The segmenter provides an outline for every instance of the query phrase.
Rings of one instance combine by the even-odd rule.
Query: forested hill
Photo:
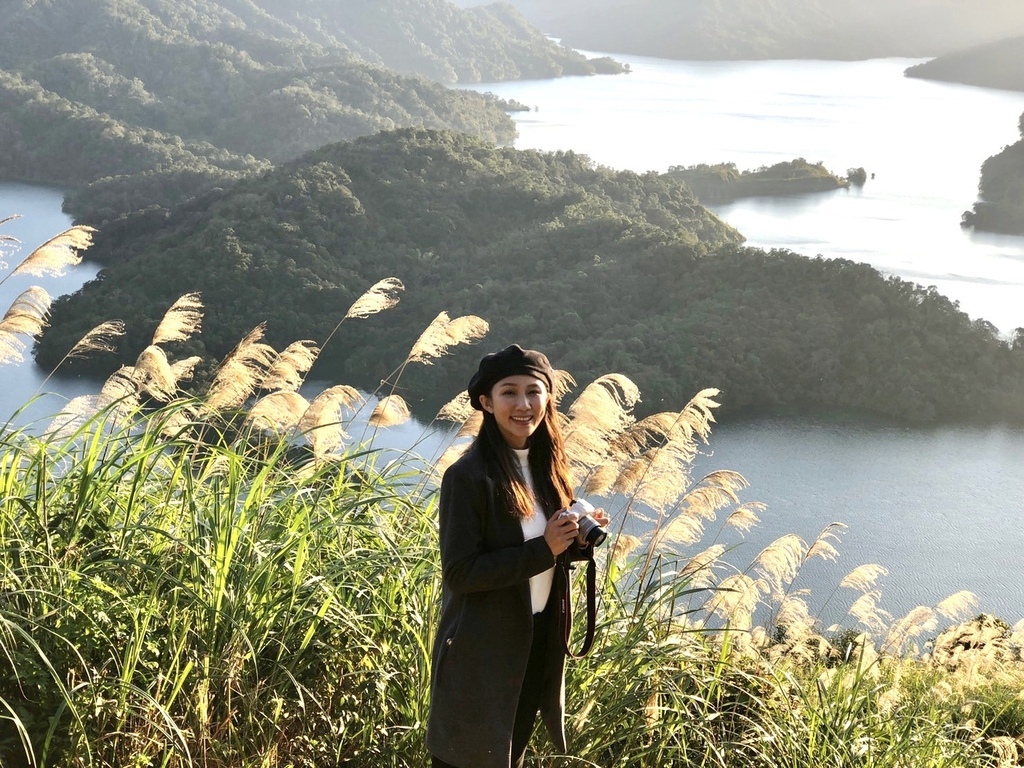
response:
[[[889,56],[933,56],[1024,32],[1024,3],[1014,0],[832,0],[646,0],[511,0],[529,19],[572,46],[593,50],[687,59],[738,59],[793,58],[855,59]],[[479,0],[461,0],[462,5],[475,5]]]
[[[976,86],[1024,91],[1024,35],[1010,38],[946,54],[907,69],[906,74],[912,77],[963,83]]]
[[[942,295],[881,274],[864,265],[741,248],[739,235],[697,203],[685,184],[662,175],[611,171],[572,153],[549,154],[501,148],[455,133],[405,130],[323,148],[257,179],[246,179],[138,232],[118,247],[131,258],[54,306],[51,327],[38,350],[39,363],[50,368],[87,329],[115,315],[125,319],[130,330],[123,358],[130,361],[144,347],[163,311],[183,292],[201,290],[207,307],[201,343],[179,351],[222,356],[258,322],[268,321],[269,340],[279,347],[299,338],[323,340],[357,296],[382,277],[398,276],[407,286],[399,307],[367,320],[346,322],[325,350],[315,376],[373,389],[403,359],[419,334],[439,312],[480,315],[492,324],[485,350],[515,341],[547,350],[556,363],[585,381],[610,371],[629,372],[645,394],[645,410],[684,401],[701,387],[720,386],[728,408],[805,404],[862,409],[907,419],[1024,418],[1024,346],[1003,343],[989,323],[972,322]],[[402,378],[403,391],[426,412],[459,391],[482,349],[458,348],[452,359],[436,366],[410,366]]]
[[[384,63],[434,76],[465,79],[551,76],[595,71],[583,56],[551,43],[510,9],[466,12],[439,0],[307,1],[203,0],[11,0],[3,4],[0,43],[0,176],[77,187],[104,178],[103,187],[69,200],[72,215],[98,225],[132,208],[173,205],[200,190],[213,188],[325,144],[403,126],[451,128],[498,141],[511,142],[515,132],[506,103],[474,92],[450,89],[422,76],[398,74]]]
[[[292,25],[309,38],[330,48],[338,46],[351,50],[366,60],[400,72],[424,75],[445,82],[480,82],[622,72],[622,66],[605,57],[589,59],[552,41],[509,4],[463,9],[445,0],[257,0],[263,10]]]
[[[979,191],[981,200],[975,203],[972,210],[964,214],[964,224],[983,230],[1024,236],[1024,113],[1018,120],[1022,138],[986,160],[982,167]]]
[[[276,67],[291,70],[313,69],[342,60],[354,60],[446,82],[486,81],[591,74],[616,67],[605,59],[596,63],[551,41],[510,6],[464,10],[444,0],[45,0],[7,0],[0,32],[0,59],[5,67],[66,53],[89,52],[121,69],[139,69],[144,83],[158,85],[154,80],[183,82],[183,74],[160,66],[168,63],[193,68],[204,55],[226,68]],[[141,62],[137,59],[156,44],[168,50]]]

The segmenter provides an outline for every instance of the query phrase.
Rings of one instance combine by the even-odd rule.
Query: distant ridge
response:
[[[826,0],[598,0],[510,0],[529,19],[568,44],[582,49],[685,59],[770,59],[793,58],[853,59],[896,56],[917,57],[935,56],[1013,35],[1024,34],[1024,3],[1014,0]],[[461,5],[477,5],[473,0],[461,0]]]
[[[487,95],[444,87],[439,81],[547,77],[618,70],[611,60],[592,61],[547,39],[510,8],[476,11],[461,10],[441,0],[288,0],[11,0],[4,5],[0,37],[0,175],[76,188],[100,180],[102,188],[72,198],[71,213],[97,226],[149,207],[164,212],[174,204],[329,143],[404,126],[461,130],[493,141],[512,142],[516,128],[506,112],[517,107]]]
[[[944,55],[907,69],[906,73],[909,77],[955,82],[984,87],[1024,91],[1024,34]]]

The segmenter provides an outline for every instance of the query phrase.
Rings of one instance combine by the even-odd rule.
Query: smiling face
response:
[[[500,379],[491,389],[489,395],[480,395],[480,402],[484,410],[492,414],[505,441],[513,448],[521,449],[526,447],[529,439],[544,419],[549,397],[547,388],[543,381],[531,375],[519,374]]]

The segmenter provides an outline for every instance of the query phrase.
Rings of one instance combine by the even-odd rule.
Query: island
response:
[[[728,410],[816,407],[847,409],[912,422],[1003,419],[1024,422],[1024,356],[989,323],[972,320],[942,294],[853,262],[742,247],[742,236],[701,205],[685,183],[668,175],[611,170],[578,153],[517,150],[451,131],[404,129],[326,146],[257,177],[249,177],[121,235],[116,244],[99,242],[94,256],[111,265],[94,281],[53,305],[51,325],[36,351],[42,366],[53,367],[88,329],[116,316],[130,328],[119,357],[86,361],[102,374],[140,354],[165,309],[184,293],[200,291],[207,309],[203,333],[178,353],[219,359],[256,325],[267,322],[267,340],[279,348],[301,337],[323,342],[354,299],[377,281],[394,276],[407,286],[401,303],[387,314],[336,333],[319,358],[317,376],[372,389],[389,373],[380,361],[401,359],[438,312],[482,317],[490,323],[489,345],[515,342],[547,350],[585,381],[612,370],[629,371],[646,396],[640,410],[683,400],[706,386],[723,390]],[[460,372],[472,367],[478,351],[458,349],[451,365],[410,368],[403,376],[419,413],[428,415],[465,386]]]
[[[840,177],[826,169],[822,163],[809,163],[803,157],[752,170],[739,171],[734,163],[700,164],[686,167],[670,166],[666,175],[686,183],[702,203],[707,204],[730,202],[745,197],[814,193],[846,188],[852,184],[863,185],[866,179],[864,168],[850,169],[846,177]]]

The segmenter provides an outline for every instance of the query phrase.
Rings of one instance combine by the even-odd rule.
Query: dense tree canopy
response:
[[[720,386],[730,408],[808,404],[862,409],[909,419],[1024,417],[1024,358],[982,321],[974,322],[936,291],[884,276],[867,265],[740,248],[738,234],[699,205],[686,185],[665,175],[611,171],[573,153],[550,154],[501,148],[455,133],[405,130],[326,147],[258,178],[248,179],[121,237],[113,250],[101,244],[97,257],[127,259],[54,307],[53,324],[37,352],[43,366],[52,366],[88,328],[114,315],[124,319],[132,331],[123,354],[129,360],[142,349],[164,309],[185,291],[201,290],[208,308],[202,336],[188,351],[222,356],[257,323],[268,321],[268,338],[279,347],[298,338],[324,339],[356,297],[377,280],[395,275],[408,286],[399,307],[370,320],[347,323],[324,351],[317,375],[372,388],[391,371],[438,312],[480,315],[491,323],[488,349],[516,341],[546,349],[557,364],[585,380],[612,370],[628,371],[646,395],[645,409],[683,401],[702,386]],[[447,366],[411,367],[402,382],[427,410],[459,391],[479,350],[461,349]]]
[[[188,142],[176,135],[128,123],[77,102],[70,101],[16,74],[0,71],[0,177],[56,182],[72,186],[84,185],[95,179],[114,175],[121,176],[159,171],[165,174],[186,173],[227,183],[244,175],[269,169],[271,164],[248,155],[240,155],[201,141]]]
[[[503,4],[462,9],[444,0],[260,0],[257,4],[276,17],[291,24],[309,38],[330,47],[338,46],[352,51],[366,60],[401,72],[420,74],[445,82],[486,82],[503,80],[620,72],[621,66],[607,58],[591,59],[555,43],[530,24],[511,5]]]
[[[518,107],[489,95],[447,88],[436,81],[499,79],[617,71],[613,61],[592,61],[549,40],[510,8],[468,11],[439,0],[342,1],[90,0],[15,1],[5,4],[0,39],[0,175],[78,188],[102,180],[97,187],[71,197],[68,208],[77,219],[103,225],[140,208],[168,210],[172,205],[328,143],[404,126],[457,129],[495,141],[511,142],[516,132],[507,112]]]
[[[849,180],[833,174],[820,163],[810,163],[801,157],[752,170],[740,171],[734,163],[700,164],[687,167],[669,166],[668,176],[684,181],[703,203],[720,203],[750,196],[795,194],[827,191],[849,186]]]
[[[974,205],[973,210],[964,214],[964,223],[975,228],[1009,234],[1024,235],[1024,113],[1019,120],[1022,139],[1006,147],[1002,151],[986,160],[982,167],[979,189],[981,200]]]

